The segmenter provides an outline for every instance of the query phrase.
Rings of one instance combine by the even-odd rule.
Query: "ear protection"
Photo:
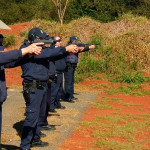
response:
[[[62,39],[57,40],[53,37],[52,36],[53,44],[56,44],[56,42],[60,42],[61,40]]]
[[[57,42],[54,37],[51,37],[52,41],[53,39],[53,44],[57,44],[55,43]]]
[[[34,34],[32,33],[29,38],[30,41],[34,41],[36,38]]]
[[[34,29],[31,29],[28,35],[28,39],[31,41],[34,41],[36,38],[35,34],[36,30],[36,28],[32,28]]]

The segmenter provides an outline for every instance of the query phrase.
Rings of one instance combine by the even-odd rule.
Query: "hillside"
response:
[[[89,42],[100,43],[100,46],[96,50],[91,53],[86,54],[82,55],[80,60],[80,64],[77,71],[79,75],[83,69],[82,74],[86,73],[90,71],[95,72],[95,71],[100,72],[104,73],[121,74],[123,70],[130,71],[132,70],[139,71],[143,70],[149,72],[150,70],[150,58],[149,60],[150,54],[149,50],[150,48],[150,20],[144,17],[138,17],[130,15],[125,15],[117,21],[115,21],[108,23],[100,23],[89,18],[84,18],[78,19],[73,21],[68,24],[61,26],[55,22],[50,22],[43,20],[34,20],[29,23],[25,23],[21,24],[11,25],[12,31],[0,30],[0,32],[7,36],[7,34],[13,34],[16,39],[16,45],[10,48],[19,48],[19,47],[23,41],[27,36],[28,31],[33,27],[37,27],[41,28],[45,31],[51,36],[58,35],[62,37],[63,41],[63,45],[67,45],[66,44],[70,36],[75,35],[83,42]],[[92,66],[90,62],[94,63]],[[91,70],[89,64],[90,64],[92,69]],[[95,65],[95,70],[94,69],[93,65]],[[84,61],[86,57],[86,62]]]

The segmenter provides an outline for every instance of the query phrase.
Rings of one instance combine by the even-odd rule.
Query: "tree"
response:
[[[62,0],[51,0],[53,4],[54,4],[57,9],[58,16],[60,21],[61,25],[63,25],[63,21],[66,9],[68,5],[70,0],[66,0],[65,2],[62,2]],[[64,5],[61,4],[64,3]],[[62,9],[62,7],[63,7],[63,8]]]

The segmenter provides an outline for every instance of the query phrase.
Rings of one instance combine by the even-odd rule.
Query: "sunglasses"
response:
[[[61,39],[57,40],[55,41],[57,42],[61,42]]]

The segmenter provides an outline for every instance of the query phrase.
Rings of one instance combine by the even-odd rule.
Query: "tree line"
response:
[[[84,16],[88,16],[92,18],[101,22],[108,22],[116,20],[120,17],[125,13],[132,13],[132,14],[145,16],[150,19],[150,1],[148,0],[69,0],[64,17],[63,19],[64,23],[68,23],[70,21]],[[56,7],[53,2],[55,0],[10,0],[8,1],[4,0],[0,0],[0,19],[3,21],[8,24],[12,24],[20,22],[26,22],[35,19],[43,19],[48,20],[59,21],[58,12],[57,8]],[[62,8],[65,7],[66,0],[59,0],[62,4]]]

